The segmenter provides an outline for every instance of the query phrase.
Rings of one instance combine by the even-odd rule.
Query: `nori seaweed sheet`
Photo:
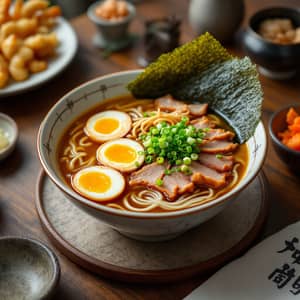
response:
[[[179,99],[184,100],[206,102],[213,111],[222,116],[235,131],[239,142],[243,143],[249,139],[254,133],[256,127],[260,120],[263,97],[262,91],[255,65],[253,65],[248,57],[241,59],[234,59],[221,63],[215,64],[202,73],[189,79],[172,92],[173,96]]]
[[[209,65],[227,60],[233,57],[228,52],[213,36],[208,33],[206,33],[191,41],[181,46],[166,54],[162,54],[156,61],[152,63],[133,82],[128,85],[129,91],[137,98],[142,98],[146,96],[149,98],[155,98],[170,93],[178,83],[186,80],[208,68]]]

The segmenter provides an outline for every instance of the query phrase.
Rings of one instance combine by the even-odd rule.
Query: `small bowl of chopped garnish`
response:
[[[87,14],[91,21],[96,25],[98,30],[97,34],[94,38],[94,45],[100,48],[107,49],[112,51],[116,51],[126,47],[130,45],[133,39],[128,30],[129,25],[136,13],[135,6],[127,1],[121,0],[104,0],[93,3],[88,9]]]
[[[300,174],[300,107],[299,103],[294,105],[290,105],[273,114],[269,124],[269,129],[275,151],[281,159],[295,173]]]
[[[287,79],[295,75],[300,65],[300,11],[294,8],[278,7],[261,10],[256,13],[251,17],[243,38],[244,49],[254,62],[258,64],[260,73],[272,79]]]
[[[16,143],[18,135],[18,129],[16,124],[14,120],[6,114],[0,113],[0,161],[4,159],[14,150]]]

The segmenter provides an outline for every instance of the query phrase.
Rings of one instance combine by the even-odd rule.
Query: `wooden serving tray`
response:
[[[143,242],[130,239],[124,236],[82,211],[73,204],[64,195],[42,171],[38,179],[37,186],[36,207],[42,226],[51,242],[66,256],[71,260],[82,267],[108,278],[129,282],[158,283],[182,280],[197,274],[203,274],[216,269],[244,252],[254,241],[263,226],[267,213],[266,179],[262,173],[229,205],[218,215],[209,221],[171,241],[159,242]]]

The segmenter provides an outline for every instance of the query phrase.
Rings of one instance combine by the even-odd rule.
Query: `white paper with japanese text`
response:
[[[245,255],[225,266],[204,283],[184,299],[187,300],[282,300],[289,300],[300,299],[300,222],[298,222],[269,237],[248,251]]]

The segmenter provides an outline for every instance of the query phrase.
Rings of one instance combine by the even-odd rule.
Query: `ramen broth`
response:
[[[85,113],[69,126],[60,139],[57,155],[60,170],[63,177],[67,184],[73,189],[72,180],[75,173],[89,166],[93,166],[100,165],[96,158],[96,153],[101,143],[94,141],[88,137],[83,129],[89,118],[100,112],[109,110],[124,111],[130,115],[134,123],[135,118],[139,118],[134,109],[138,109],[143,116],[147,112],[155,111],[154,100],[137,100],[130,96],[123,96],[103,101],[92,109]],[[125,179],[126,184],[123,192],[119,195],[111,200],[97,203],[118,209],[133,211],[148,212],[159,212],[174,211],[199,205],[212,200],[228,192],[236,186],[243,177],[246,171],[248,163],[248,149],[246,144],[240,144],[233,153],[229,153],[234,156],[236,177],[234,182],[223,187],[213,189],[213,196],[209,196],[209,191],[206,195],[206,190],[210,189],[200,187],[191,193],[187,193],[178,196],[176,200],[170,201],[160,192],[144,186],[137,186],[131,187],[128,183],[131,172],[121,172]],[[207,117],[211,120],[216,121],[219,127],[227,130],[231,130],[224,120],[213,114],[208,114]],[[142,198],[137,201],[133,201],[135,195],[144,195],[146,199],[150,199],[148,205]],[[70,162],[70,158],[76,158],[73,162],[73,170],[69,169]],[[198,193],[200,201],[196,202]],[[176,205],[176,201],[184,204]],[[228,182],[233,179],[229,176]],[[75,150],[74,145],[76,145],[77,152]],[[200,151],[199,156],[202,156]]]

